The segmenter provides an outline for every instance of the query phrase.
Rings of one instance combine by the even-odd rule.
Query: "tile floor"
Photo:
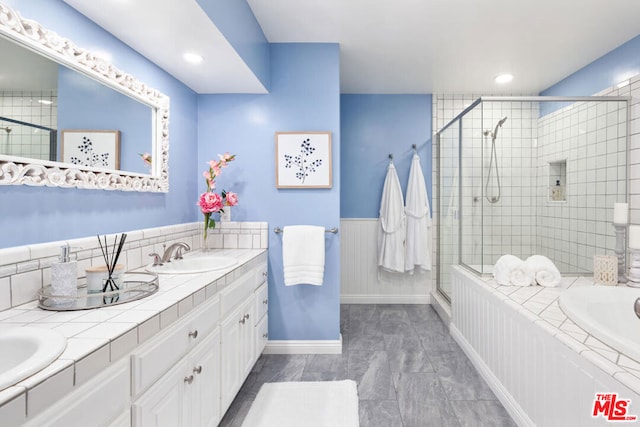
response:
[[[293,381],[319,381],[353,379],[358,383],[360,427],[485,426],[516,426],[508,414],[448,332],[445,326],[430,305],[341,305],[341,331],[343,338],[343,355],[262,355],[226,414],[220,425],[240,427],[261,385],[266,382]]]

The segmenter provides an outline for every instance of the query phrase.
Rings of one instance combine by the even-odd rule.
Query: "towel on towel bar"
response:
[[[284,281],[286,286],[302,284],[323,285],[323,279],[325,259],[325,228],[317,226],[296,225],[283,227],[283,240],[282,244],[283,252]]]

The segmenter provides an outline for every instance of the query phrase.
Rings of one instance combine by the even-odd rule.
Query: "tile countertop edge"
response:
[[[558,306],[558,299],[560,293],[575,284],[580,286],[587,285],[583,276],[562,277],[571,281],[568,286],[553,288],[547,288],[539,286],[520,287],[516,286],[504,286],[496,284],[492,277],[480,277],[468,271],[464,268],[457,268],[457,270],[480,285],[486,291],[524,316],[539,328],[552,336],[593,366],[615,379],[636,393],[640,395],[640,378],[633,370],[607,359],[600,353],[604,350],[591,346],[586,341],[593,336],[575,324],[586,336],[585,341],[581,342],[573,336],[566,333],[562,328],[551,324],[545,319],[525,306],[526,301],[520,302],[513,299],[511,295],[522,289],[539,289],[536,293],[545,290],[556,290],[558,295],[548,306]],[[623,354],[609,346],[606,346],[619,355],[618,360]],[[502,292],[510,287],[514,289],[507,293]],[[571,318],[565,315],[566,319],[572,322]],[[567,285],[566,281],[562,284]]]
[[[160,275],[160,288],[158,292],[143,299],[119,305],[82,311],[86,313],[94,313],[98,311],[109,310],[119,311],[113,317],[143,311],[139,321],[121,322],[119,328],[104,328],[99,326],[111,321],[112,317],[96,321],[87,329],[68,336],[67,347],[61,356],[41,371],[10,387],[0,390],[0,415],[4,406],[26,394],[25,404],[28,408],[29,392],[56,376],[72,362],[75,370],[91,358],[96,359],[97,353],[108,346],[110,355],[100,370],[107,368],[166,328],[210,298],[214,297],[220,290],[253,267],[252,262],[268,251],[265,249],[215,249],[211,254],[232,256],[239,260],[237,264],[224,270],[193,274],[169,275]],[[62,312],[50,311],[50,316],[34,316],[34,322],[11,322],[13,316],[24,315],[25,309],[35,312],[47,312],[31,302],[24,305],[3,311],[3,320],[0,320],[0,329],[27,326],[48,328],[83,322],[79,318],[84,315],[73,316],[68,314],[78,312]],[[174,310],[176,317],[165,324],[159,321],[159,327],[150,329],[146,327],[148,321],[163,317],[163,313]],[[91,333],[94,328],[102,330],[100,338]],[[77,374],[72,389],[87,381],[77,382]],[[113,346],[118,342],[118,350],[114,358]],[[52,396],[50,404],[54,403],[61,396]],[[187,299],[192,299],[192,304],[184,304]],[[64,364],[55,364],[59,360],[64,360]],[[140,327],[145,327],[146,331],[141,333]],[[215,286],[215,292],[212,292],[211,286]],[[42,318],[49,319],[46,323]],[[125,340],[125,335],[131,338]],[[181,287],[185,293],[180,292]],[[144,339],[140,339],[142,333]]]

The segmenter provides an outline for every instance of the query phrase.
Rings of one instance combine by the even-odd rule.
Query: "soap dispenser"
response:
[[[68,296],[73,297],[77,296],[77,261],[70,258],[70,248],[68,244],[61,247],[60,255],[58,262],[54,262],[51,266],[51,294],[55,296]]]
[[[556,185],[552,188],[551,195],[551,199],[554,201],[563,201],[564,199],[563,189],[560,183],[560,180],[556,180]]]

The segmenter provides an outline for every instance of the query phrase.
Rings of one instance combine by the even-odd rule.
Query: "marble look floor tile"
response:
[[[404,305],[405,310],[409,317],[412,321],[427,320],[436,320],[441,321],[434,309],[429,305],[424,305],[416,304],[414,305]]]
[[[221,421],[218,426],[221,427],[241,427],[245,417],[248,413],[252,403],[253,403],[253,400],[248,400],[240,399],[237,397],[232,403]]]
[[[476,427],[515,427],[516,425],[502,405],[497,401],[476,400],[474,401],[456,401],[451,404],[461,426]]]
[[[428,353],[420,347],[419,349],[404,349],[400,348],[387,350],[387,355],[389,362],[390,369],[392,373],[399,372],[434,372]]]
[[[359,411],[360,427],[403,427],[403,425],[399,410],[397,400],[371,401],[361,401],[359,403]]]
[[[386,351],[350,351],[348,357],[348,377],[356,381],[358,386],[358,396],[360,400],[382,400],[395,399],[395,394]]]
[[[444,334],[440,333],[431,332],[429,333],[423,333],[420,335],[423,348],[430,354],[446,352],[460,352],[462,351],[459,346],[451,336],[447,333]]]
[[[454,352],[446,352],[430,354],[431,362],[443,388],[449,400],[496,400],[495,396],[487,384],[480,376],[467,357],[461,350]]]
[[[396,391],[398,404],[404,427],[443,426],[460,426],[455,413],[435,373],[398,373],[393,375]]]
[[[346,379],[347,378],[347,358],[342,355],[330,355],[316,354],[314,355],[308,355],[307,361],[302,376],[302,381],[332,381]]]
[[[366,333],[362,332],[358,333],[349,333],[348,351],[358,351],[369,350],[367,351],[385,350],[385,343],[383,334],[379,331],[374,331]]]

